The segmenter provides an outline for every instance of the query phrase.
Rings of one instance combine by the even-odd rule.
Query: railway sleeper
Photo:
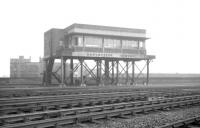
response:
[[[16,118],[12,117],[14,118],[10,118],[4,119],[4,123],[5,121],[7,124],[7,122],[12,124],[13,123],[19,122],[23,120],[24,120],[23,116]],[[34,114],[35,115],[31,115],[29,119],[29,120],[33,121],[35,120],[39,120],[43,118],[44,118],[45,114],[41,115],[40,113],[40,115]],[[148,107],[144,109],[137,109],[136,108],[135,113],[143,113],[141,112],[152,110],[152,108],[150,107]],[[74,115],[78,115],[88,112],[88,109],[87,111],[84,109],[82,109],[78,111],[75,111]],[[54,114],[54,112],[50,114],[48,112],[48,116],[51,118],[55,118],[60,116],[61,115],[57,115],[56,111]],[[165,106],[167,105],[165,105],[161,106],[163,105],[154,107],[154,109],[158,109],[157,110],[161,109]],[[173,103],[172,106],[175,107],[179,107],[180,105],[180,103]],[[107,106],[104,106],[104,111],[101,113],[104,113],[109,110],[105,109],[105,107],[108,107],[109,109],[110,111],[111,106],[110,109],[108,104]],[[125,108],[123,109],[115,110],[114,109],[112,113],[116,111],[129,109],[130,108]],[[199,99],[198,101],[191,101],[189,102],[195,103],[199,103]],[[128,111],[124,111],[122,112],[126,112]],[[181,104],[184,105],[186,104]],[[186,102],[185,100],[184,102]],[[153,106],[155,106],[154,104]],[[130,114],[130,111],[129,112]],[[116,113],[115,114],[116,116]],[[110,117],[110,114],[109,115]],[[111,115],[112,117],[112,114]]]
[[[148,102],[140,102],[135,104],[135,106],[143,106],[144,104],[142,103],[145,103],[145,105],[154,103],[155,104],[160,102],[158,101],[151,101],[150,103]],[[57,108],[55,106],[51,108],[51,107],[48,106],[48,109],[57,110],[58,109],[58,105]],[[34,110],[35,111],[43,110],[39,107]],[[72,105],[73,107],[77,105],[77,103],[73,105],[72,103]],[[184,99],[183,97],[182,101]],[[198,98],[197,96],[196,98]],[[172,99],[171,101],[173,101]],[[164,101],[163,103],[165,103]],[[66,107],[65,105],[64,107]],[[70,108],[69,106],[68,108]],[[60,108],[60,107],[59,106],[59,108]],[[44,109],[44,108],[43,107],[43,109]],[[46,107],[46,109],[47,109],[47,108]],[[19,112],[19,109],[18,110]]]
[[[64,104],[63,103],[64,102],[60,101],[62,103],[58,103],[56,104],[56,102],[54,103],[46,103],[40,104],[42,103],[38,104],[31,104],[27,106],[28,105],[22,106],[24,105],[20,106],[16,106],[15,104],[15,107],[21,108],[20,107],[24,108],[30,106],[30,107],[33,106],[31,107],[42,106],[49,106],[49,110],[51,107],[51,106],[55,106],[55,105],[60,104]],[[79,105],[80,107],[80,104],[77,105],[77,102],[72,102],[70,103],[74,106],[78,106]],[[79,101],[83,104],[84,103],[86,105],[90,103],[86,101],[85,101]],[[99,104],[104,104],[100,98],[101,101],[99,101]],[[7,108],[8,110],[8,106],[4,106]],[[123,101],[123,99],[119,99],[122,101]],[[94,99],[93,102],[95,102]],[[113,101],[112,101],[113,103],[115,102]],[[126,99],[125,101],[127,101]],[[128,101],[130,101],[129,99]],[[10,108],[12,108],[11,106]],[[53,109],[55,109],[54,107]]]
[[[68,99],[70,99],[74,100],[74,97],[76,95],[70,96],[71,95],[67,95],[65,96],[46,96],[41,98],[39,97],[32,97],[28,98],[30,97],[26,98],[28,97],[22,98],[11,98],[9,101],[4,99],[0,99],[1,102],[5,104],[6,103],[12,103],[14,101],[16,103],[20,103],[21,101],[25,102],[29,102],[31,100],[40,101],[44,99],[45,98],[47,100],[55,100],[56,98],[63,99],[63,100],[67,98]],[[113,97],[118,93],[110,94],[109,92],[109,95],[107,94],[103,94],[103,93],[101,94],[92,94],[82,95],[75,97],[76,100],[82,100],[86,98],[90,98],[92,96],[94,97],[92,97],[93,99],[102,98],[106,98],[104,97],[108,95],[109,96]],[[135,96],[138,94],[132,94],[125,92],[127,93],[120,93],[117,95],[123,95],[123,97],[125,96],[129,97],[131,96]]]
[[[18,109],[14,111],[11,110],[13,109],[7,109],[9,110],[5,109],[1,110],[1,112],[4,112],[0,114],[3,115],[3,113],[5,114],[7,112],[12,112],[19,113],[20,111],[24,112],[28,112],[32,111],[31,112],[44,110],[48,109],[49,110],[57,110],[61,108],[69,108],[71,107],[68,105],[62,104],[61,105],[49,106],[38,106],[34,109],[32,105],[31,107],[33,108],[29,109],[25,108],[27,107],[22,107],[20,110],[20,107],[17,107]],[[151,101],[153,102],[148,103],[150,102],[143,102],[147,104],[145,105],[153,103],[155,104],[161,102],[159,101]],[[74,107],[81,106],[79,105],[81,104],[77,105],[79,103],[74,103],[76,104],[72,104],[70,105]],[[141,101],[140,103],[135,105],[136,106],[140,106],[144,105]],[[84,103],[85,107],[87,104],[88,103]],[[15,114],[13,113],[7,113],[10,114]],[[184,99],[183,97],[182,101]],[[172,98],[171,101],[173,101]],[[197,98],[199,97],[194,97]],[[62,105],[62,107],[60,106]],[[168,101],[169,103],[169,100]]]
[[[109,116],[107,114],[107,117],[109,117],[120,116],[120,114],[109,114]],[[98,117],[95,117],[96,119],[103,118],[106,116],[104,115],[98,115]],[[62,124],[62,125],[65,124],[67,122],[63,123],[63,124],[61,123],[63,121],[58,121],[57,125],[58,124],[61,125]],[[68,120],[67,124],[71,122],[71,123],[75,122],[73,121]],[[44,126],[46,126],[44,127],[48,126],[48,125],[45,124]],[[91,119],[85,118],[83,118],[89,120]],[[79,121],[81,121],[80,118]],[[128,111],[127,114],[129,113]],[[124,112],[123,114],[125,114]],[[49,127],[50,126],[51,126],[50,124]],[[41,126],[41,125],[40,124],[40,126]]]
[[[29,96],[30,94],[30,96],[37,95],[61,95],[65,94],[66,95],[73,94],[77,94],[80,92],[76,93],[78,92],[70,92],[72,93],[68,92],[65,92],[65,90],[61,91],[57,92],[59,91],[56,92],[51,92],[51,93],[47,91],[48,92],[33,92],[38,94],[32,94],[29,92],[26,93],[25,96]],[[110,90],[107,91],[90,91],[93,92],[97,92],[95,93],[104,92],[114,92]],[[120,92],[126,91],[128,90],[117,90]],[[82,94],[84,93],[86,92],[82,92]],[[2,98],[4,95],[6,94],[2,95]],[[135,89],[134,91],[136,91]]]
[[[127,98],[134,97],[138,100],[145,100],[144,96],[141,96],[139,95],[135,97],[134,95],[129,95],[125,96],[122,97],[123,99],[122,100],[126,98],[127,96]],[[96,97],[96,100],[98,98],[99,99],[101,97]],[[18,107],[20,104],[17,103]],[[78,100],[83,100],[84,99],[80,99]],[[16,106],[16,102],[15,100],[15,104]],[[42,104],[37,104],[40,105]],[[112,98],[114,98],[113,96]],[[117,98],[119,98],[118,96]],[[75,99],[77,100],[79,99]],[[40,102],[39,100],[38,102]],[[26,105],[25,103],[24,105]],[[83,97],[82,96],[82,98],[83,98]],[[102,99],[103,99],[103,98],[102,97]],[[28,99],[28,101],[29,101],[29,100]],[[54,100],[54,102],[55,102],[55,101]],[[2,103],[3,103],[3,102],[2,101]],[[48,104],[49,104],[49,103],[48,102]],[[22,103],[22,105],[23,105],[23,104]],[[4,104],[4,106],[5,106],[5,105]],[[121,97],[120,97],[120,98],[121,98]]]

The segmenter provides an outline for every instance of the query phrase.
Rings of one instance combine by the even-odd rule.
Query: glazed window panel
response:
[[[144,48],[145,47],[144,44],[145,46],[144,41],[139,41],[139,48]]]
[[[130,49],[133,48],[137,48],[138,46],[138,42],[135,40],[123,40],[122,43],[122,48]]]
[[[94,37],[85,37],[84,41],[85,43],[85,47],[102,47],[102,38]]]
[[[120,40],[114,39],[104,39],[104,47],[107,48],[120,48],[121,46]]]
[[[83,37],[79,36],[73,36],[72,39],[72,45],[75,46],[83,47]]]

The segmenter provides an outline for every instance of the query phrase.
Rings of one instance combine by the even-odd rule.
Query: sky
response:
[[[10,69],[10,58],[16,58],[22,55],[28,58],[30,55],[34,61],[38,61],[38,58],[43,56],[44,48],[44,41],[43,36],[44,32],[52,28],[65,28],[74,23],[78,23],[100,25],[111,26],[147,29],[147,37],[151,37],[146,42],[147,54],[156,55],[156,59],[150,64],[150,72],[155,73],[200,73],[200,26],[200,0],[0,0],[0,62],[0,76],[9,76]]]

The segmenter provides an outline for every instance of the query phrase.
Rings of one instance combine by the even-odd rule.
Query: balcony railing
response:
[[[115,53],[130,54],[135,54],[142,55],[146,55],[146,49],[121,49],[117,48],[119,49],[109,48],[104,48],[88,47],[75,47],[71,48],[66,48],[62,51],[65,52],[67,51],[68,53],[71,52],[90,52],[105,53]]]

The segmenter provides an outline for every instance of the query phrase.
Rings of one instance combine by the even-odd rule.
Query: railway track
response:
[[[111,93],[99,93],[81,94],[65,95],[47,96],[39,96],[29,97],[11,98],[0,98],[0,103],[3,104],[13,103],[17,103],[24,102],[22,103],[33,101],[42,101],[62,99],[71,99],[78,100],[88,98],[96,98],[117,96],[123,96],[136,95],[140,96],[146,95],[151,96],[176,96],[193,95],[197,93],[183,92],[179,93],[175,92],[176,93],[170,92],[165,92],[167,93],[159,92],[113,92]]]
[[[144,88],[126,87],[98,87],[100,88],[94,87],[81,88],[75,87],[68,87],[63,89],[59,88],[22,88],[16,88],[12,89],[6,88],[0,90],[0,98],[6,97],[4,98],[13,97],[25,97],[38,96],[42,96],[59,95],[63,95],[80,94],[97,93],[103,93],[120,92],[130,92],[141,91],[145,91],[152,92],[150,91],[168,92],[177,92],[181,89],[175,88],[170,89],[162,88]],[[184,92],[186,92],[185,90]]]
[[[59,95],[64,95],[79,94],[96,93],[102,93],[119,92],[127,92],[138,91],[134,88],[122,88],[118,87],[112,88],[108,87],[100,88],[89,87],[85,88],[68,88],[70,87],[62,89],[60,88],[35,88],[31,89],[27,88],[21,89],[1,89],[0,93],[0,97],[18,97],[39,96],[44,95],[42,96]]]
[[[146,93],[148,94],[142,93],[119,93],[107,94],[102,93],[101,95],[97,94],[83,95],[84,94],[78,95],[73,95],[50,97],[38,97],[38,100],[36,97],[32,98],[24,98],[26,99],[21,98],[17,98],[0,100],[0,115],[12,114],[33,112],[35,111],[56,110],[64,108],[80,107],[89,106],[99,105],[117,103],[126,102],[137,101],[141,100],[142,101],[147,100],[148,97],[155,96],[161,96],[166,98],[173,97],[183,96],[187,95],[187,96],[192,94],[188,93],[171,93],[165,94],[159,93],[155,93],[151,92],[153,93]]]
[[[27,102],[31,100],[32,101],[38,101],[49,100],[64,99],[74,99],[78,100],[79,99],[83,99],[89,97],[96,97],[105,96],[120,95],[128,95],[135,94],[139,94],[141,93],[136,93],[132,92],[134,93],[126,92],[116,92],[112,93],[99,93],[83,94],[77,94],[67,95],[63,95],[47,96],[40,96],[28,97],[12,98],[0,98],[0,103],[11,103],[16,102],[14,103],[18,102],[16,103],[23,102]]]
[[[177,108],[185,106],[198,104],[199,106],[200,100],[200,95],[195,95],[197,96],[189,96],[173,98],[169,98],[161,100],[153,101],[145,101],[135,102],[121,103],[105,105],[101,105],[89,107],[83,107],[67,109],[54,110],[52,111],[37,112],[25,114],[8,115],[2,116],[0,118],[1,126],[0,128],[22,128],[24,127],[29,128],[48,127],[53,126],[57,126],[74,123],[88,121],[92,121],[105,118],[109,118],[114,117],[127,115],[131,114],[132,115],[139,113],[141,113],[158,110],[162,110],[168,108],[172,109],[173,108],[177,107]]]
[[[0,115],[10,114],[15,113],[22,113],[29,112],[40,111],[56,109],[68,108],[75,107],[80,106],[78,107],[85,106],[89,106],[101,104],[110,104],[115,102],[115,103],[135,101],[136,100],[144,100],[145,98],[145,96],[129,95],[124,95],[126,96],[101,97],[100,97],[85,99],[78,100],[72,99],[57,100],[43,101],[37,102],[39,101],[34,102],[20,103],[14,104],[16,103],[8,104],[4,104],[2,108],[0,108]]]

